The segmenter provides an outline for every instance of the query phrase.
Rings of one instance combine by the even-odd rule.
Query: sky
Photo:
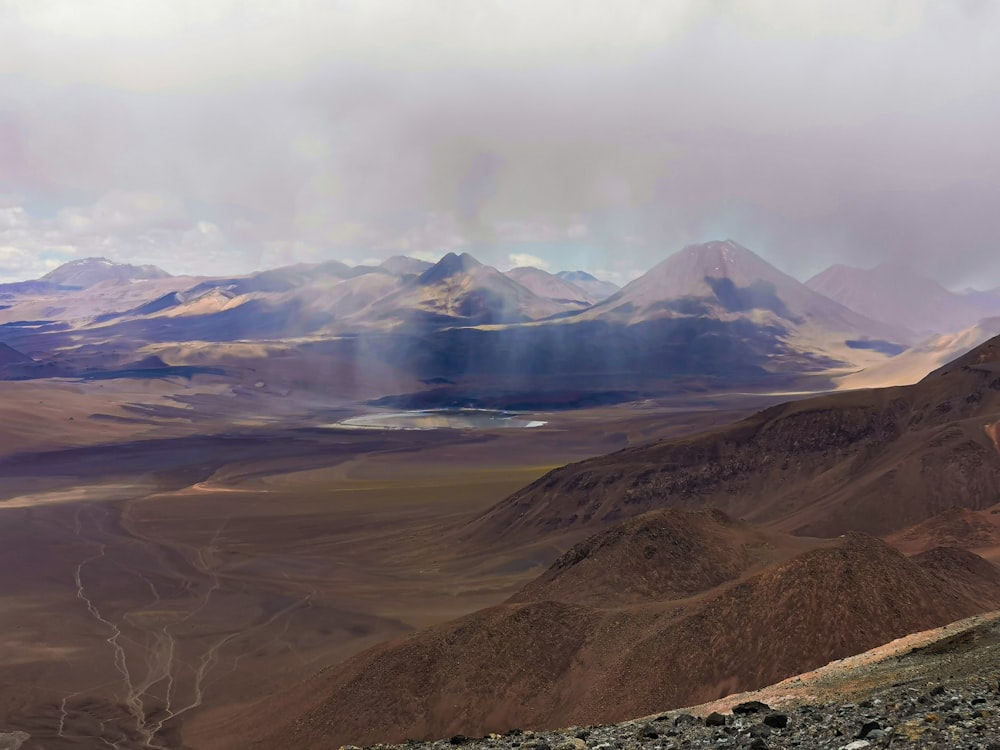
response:
[[[226,274],[331,258],[367,264],[400,253],[428,259],[463,249],[500,268],[530,264],[553,270],[581,268],[621,283],[691,242],[733,238],[800,279],[838,262],[868,267],[884,261],[904,262],[952,287],[1000,287],[1000,3],[993,0],[671,0],[426,0],[416,3],[351,0],[0,0],[0,280],[32,278],[67,260],[91,256],[158,265],[173,273]]]

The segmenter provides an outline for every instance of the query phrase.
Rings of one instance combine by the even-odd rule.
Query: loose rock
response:
[[[764,712],[768,712],[772,709],[766,704],[759,701],[749,701],[747,702],[741,703],[733,707],[732,712],[735,715],[744,715]]]
[[[788,717],[786,714],[778,713],[771,713],[764,717],[763,721],[767,726],[775,728],[784,729],[788,724]]]

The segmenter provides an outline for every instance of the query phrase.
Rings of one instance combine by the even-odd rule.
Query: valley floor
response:
[[[759,397],[688,405],[644,404],[547,415],[547,426],[530,430],[389,432],[325,429],[287,414],[252,424],[234,424],[208,393],[199,404],[201,419],[179,424],[176,414],[149,410],[148,424],[86,421],[100,399],[65,391],[66,409],[75,419],[62,435],[57,427],[5,434],[0,468],[0,733],[23,732],[22,750],[77,748],[209,748],[232,710],[386,638],[498,603],[551,561],[576,538],[500,550],[450,543],[448,535],[470,518],[557,465],[632,444],[724,423],[765,403]],[[5,409],[25,409],[23,400],[6,402]]]

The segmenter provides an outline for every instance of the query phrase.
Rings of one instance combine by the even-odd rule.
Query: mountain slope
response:
[[[618,293],[596,306],[592,314],[597,317],[635,322],[652,318],[686,315],[743,316],[789,328],[811,325],[856,335],[906,335],[903,331],[869,319],[812,290],[737,243],[727,240],[685,247],[621,289]]]
[[[516,290],[481,284],[471,275],[488,272],[468,257],[448,256],[418,279],[356,316],[357,329],[404,331],[422,324],[420,340],[395,340],[385,355],[393,365],[416,373],[422,379],[488,378],[501,382],[506,390],[538,391],[540,377],[548,388],[585,383],[591,388],[645,388],[652,380],[659,388],[685,380],[699,388],[744,387],[798,390],[818,386],[810,381],[879,364],[906,347],[898,343],[910,335],[864,318],[810,290],[733,242],[719,242],[688,247],[606,300],[576,314],[561,313],[539,323],[526,320],[558,309],[537,309],[539,298],[516,284]]]
[[[983,291],[970,288],[966,288],[959,293],[972,305],[982,311],[982,315],[995,315],[997,310],[1000,305],[1000,288]]]
[[[0,343],[0,368],[9,365],[14,365],[31,361],[31,358],[19,351],[9,346],[5,343]]]
[[[544,573],[508,600],[514,602],[549,600],[603,607],[635,603],[652,599],[663,600],[684,599],[736,579],[750,570],[763,568],[808,547],[803,541],[737,521],[718,510],[684,511],[670,509],[649,512],[590,537],[567,551]]]
[[[1000,333],[1000,317],[983,318],[975,325],[955,333],[937,335],[882,363],[836,378],[837,390],[905,385],[916,383],[932,371],[981,344]]]
[[[888,533],[916,523],[954,505],[980,510],[1000,500],[1000,447],[994,438],[1000,418],[1000,340],[998,336],[912,386],[840,393],[775,406],[738,423],[707,433],[628,449],[557,469],[495,506],[467,527],[464,534],[478,543],[496,543],[497,539],[529,539],[556,533],[583,533],[656,508],[718,507],[738,517],[773,524],[798,533],[828,536],[852,530]]]
[[[944,546],[970,550],[995,562],[1000,561],[1000,504],[978,511],[960,507],[949,508],[913,526],[895,533],[886,539],[888,543],[907,554],[917,554],[937,547]]]
[[[591,274],[584,271],[576,270],[578,271],[559,271],[555,275],[583,290],[599,301],[605,299],[618,291],[619,287],[611,282],[600,280]]]
[[[903,351],[912,339],[912,333],[906,329],[871,320],[814,291],[777,269],[743,246],[729,240],[689,246],[669,257],[610,297],[579,315],[581,319],[631,325],[658,320],[715,320],[725,322],[742,321],[794,352],[807,355],[826,365],[871,364]],[[779,367],[784,359],[777,357],[774,362]]]
[[[429,262],[407,256],[397,255],[387,259],[380,264],[380,267],[398,276],[418,275],[430,268],[433,264]]]
[[[840,265],[834,265],[806,281],[806,286],[871,319],[921,332],[950,333],[973,326],[982,318],[1000,314],[1000,298],[994,298],[992,305],[982,304],[989,299],[975,300],[965,295],[949,291],[936,282],[920,275],[902,264],[883,264],[870,269],[863,269]]]
[[[12,282],[0,284],[0,299],[6,300],[15,300],[22,297],[38,296],[48,294],[55,294],[75,291],[77,287],[70,287],[47,281],[37,280],[28,280],[26,281]]]
[[[398,288],[402,282],[400,278],[382,269],[367,267],[349,267],[334,260],[319,264],[301,264],[243,276],[205,279],[180,291],[169,291],[130,309],[97,315],[81,333],[101,340],[116,339],[149,342],[197,340],[219,342],[241,340],[293,338],[320,335],[335,328],[338,323]]]
[[[314,283],[322,279],[339,281],[372,272],[373,268],[359,267],[353,268],[341,262],[332,260],[319,263],[290,265],[241,276],[208,279],[187,291],[187,295],[197,295],[216,288],[230,295],[241,295],[255,293],[282,293],[291,291],[309,283]]]
[[[540,297],[493,268],[481,263],[467,253],[460,255],[448,253],[437,263],[406,283],[398,291],[379,300],[355,317],[354,322],[359,329],[374,326],[386,329],[401,326],[428,327],[516,323],[544,318],[567,310],[571,306]]]
[[[523,286],[538,296],[569,305],[574,305],[581,309],[587,307],[599,301],[600,297],[596,297],[591,293],[558,276],[537,268],[525,266],[508,270],[505,275]]]
[[[739,581],[724,582],[686,599],[660,599],[654,596],[625,607],[595,608],[542,599],[495,607],[380,645],[316,676],[291,692],[255,707],[254,718],[281,717],[266,737],[248,747],[273,747],[279,738],[291,747],[334,748],[346,742],[361,744],[462,734],[477,736],[514,727],[535,728],[615,721],[700,702],[765,685],[880,644],[904,634],[945,624],[1000,604],[1000,577],[993,566],[968,553],[943,551],[909,560],[871,536],[852,534],[787,558]],[[629,563],[636,571],[644,566],[641,541],[638,560]],[[739,545],[713,554],[740,555]],[[956,576],[963,582],[955,591],[948,581]],[[709,569],[715,563],[710,559],[699,562]]]

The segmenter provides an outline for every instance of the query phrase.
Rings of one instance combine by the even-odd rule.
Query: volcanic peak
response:
[[[675,267],[695,273],[702,277],[719,278],[728,278],[741,283],[750,278],[768,276],[776,270],[760,256],[731,239],[721,241],[712,241],[704,243],[688,245],[669,259]]]
[[[591,274],[580,270],[575,271],[561,271],[556,273],[555,275],[569,282],[586,281],[598,281],[598,279]]]
[[[469,272],[483,265],[469,253],[458,254],[450,252],[445,255],[433,266],[422,273],[418,278],[416,284],[427,286],[439,283],[453,276]]]
[[[40,280],[68,286],[89,287],[106,280],[140,280],[168,278],[171,274],[153,265],[137,265],[118,263],[103,257],[90,257],[68,262],[44,275]]]
[[[815,297],[833,307],[838,306],[802,288],[800,284],[748,249],[731,240],[689,245],[662,261],[645,274],[632,281],[600,306],[615,309],[624,302],[632,310],[655,310],[668,300],[699,299],[709,304],[721,304],[724,308],[744,310],[762,305],[769,309],[776,308],[787,317],[786,303],[798,303],[796,307],[809,306]]]

